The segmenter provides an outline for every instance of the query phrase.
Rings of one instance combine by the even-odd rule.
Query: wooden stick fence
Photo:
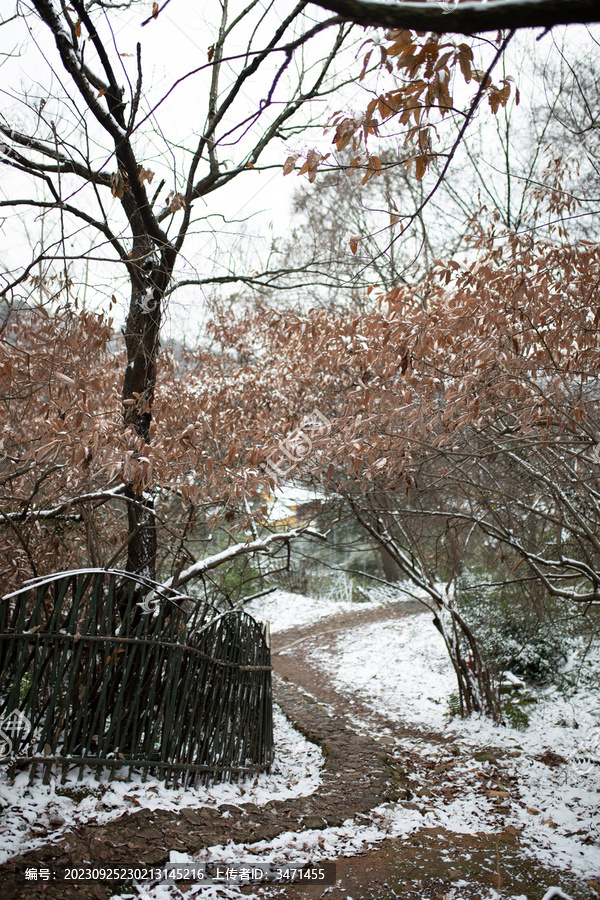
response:
[[[70,769],[78,765],[80,779],[88,766],[94,768],[97,779],[108,769],[112,778],[117,769],[140,770],[145,780],[151,774],[171,785],[234,779],[247,773],[268,770],[273,758],[272,704],[270,653],[264,627],[242,611],[220,612],[208,604],[172,591],[165,593],[158,586],[127,573],[83,570],[42,579],[0,600],[0,729],[10,740],[6,759],[11,772],[29,766],[31,783],[40,769],[45,784],[59,768],[64,782]]]

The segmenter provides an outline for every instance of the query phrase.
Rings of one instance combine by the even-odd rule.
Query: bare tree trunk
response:
[[[427,599],[420,599],[424,606],[434,614],[434,624],[442,636],[457,679],[461,715],[469,715],[474,712],[481,712],[496,721],[500,721],[501,713],[499,699],[488,668],[480,651],[477,639],[454,605],[452,596],[448,589],[440,589],[416,537],[400,527],[400,523],[387,511],[385,495],[380,491],[376,496],[375,506],[368,510],[347,496],[348,503],[357,521],[394,563],[403,576],[428,595]],[[402,546],[395,537],[403,533],[407,546]],[[365,504],[365,498],[361,498],[361,503]]]
[[[501,711],[497,692],[494,688],[489,670],[481,655],[477,641],[469,627],[456,610],[444,606],[434,618],[434,623],[443,638],[457,678],[461,715],[469,715],[474,712],[480,712],[491,717],[497,723],[501,718]],[[461,641],[468,649],[468,655],[465,660],[461,646]],[[444,621],[446,612],[450,620],[450,629]]]
[[[133,229],[134,237],[130,268],[131,288],[131,302],[125,328],[127,363],[123,383],[122,396],[124,407],[124,420],[147,445],[151,441],[150,433],[159,348],[163,298],[170,279],[175,252],[169,245],[157,251],[155,241],[147,232],[132,195],[128,193],[121,199]],[[125,492],[128,500],[128,529],[129,537],[126,570],[156,579],[157,535],[153,496],[133,484],[128,484]]]

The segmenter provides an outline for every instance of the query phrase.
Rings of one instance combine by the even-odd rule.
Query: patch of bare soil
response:
[[[516,896],[539,900],[550,885],[559,885],[577,900],[595,896],[589,885],[582,884],[551,871],[524,857],[519,848],[517,835],[510,831],[502,831],[495,835],[466,835],[446,832],[441,829],[423,829],[408,839],[387,839],[375,848],[359,856],[341,857],[336,860],[336,884],[328,887],[307,887],[296,885],[284,888],[259,889],[258,894],[268,900],[292,898],[327,898],[331,900],[391,900],[398,897],[405,900],[488,900],[491,889],[500,897]]]

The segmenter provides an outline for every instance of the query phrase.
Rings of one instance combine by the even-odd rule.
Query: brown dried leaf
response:
[[[61,372],[56,372],[55,375],[56,379],[71,387],[75,387],[76,383],[73,379],[66,375]]]
[[[289,174],[295,169],[295,165],[298,158],[299,158],[300,154],[293,154],[287,158],[285,163],[283,167],[283,172],[284,176]]]
[[[478,83],[483,84],[487,89],[491,84],[491,78],[485,71],[478,69],[473,69],[473,76]]]
[[[138,177],[140,185],[144,186],[143,185],[146,180],[149,183],[151,183],[155,174],[152,170],[146,169],[141,165],[139,167],[139,173]]]
[[[315,149],[311,149],[308,153],[307,158],[299,172],[299,176],[303,174],[308,173],[309,182],[312,183],[315,181],[319,165],[329,157],[329,153],[323,156]]]
[[[364,56],[363,66],[361,72],[359,76],[359,81],[362,81],[364,79],[370,59],[372,54],[372,49]]]
[[[126,173],[121,168],[117,172],[112,174],[110,179],[112,196],[120,200],[124,195],[128,185],[128,179]]]
[[[421,180],[424,176],[426,172],[430,159],[427,154],[423,154],[417,157],[416,164],[416,176],[417,180]]]
[[[170,210],[174,213],[182,209],[186,209],[186,205],[183,196],[180,192],[175,193],[174,191],[171,191],[167,198],[167,202],[169,205]]]

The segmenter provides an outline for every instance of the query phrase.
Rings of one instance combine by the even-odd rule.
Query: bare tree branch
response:
[[[212,569],[217,568],[243,554],[259,552],[270,552],[279,545],[289,544],[293,540],[303,536],[312,536],[326,541],[325,536],[309,527],[290,530],[292,531],[273,534],[265,538],[245,543],[236,544],[219,553],[196,562],[182,572],[177,579],[171,578],[164,582],[163,587],[168,588],[180,586]]]
[[[469,2],[459,5],[449,13],[436,3],[396,2],[381,2],[377,0],[312,0],[320,7],[335,13],[347,20],[361,25],[470,35],[482,32],[509,29],[535,28],[539,27],[549,29],[556,25],[577,23],[582,24],[600,22],[600,7],[597,0],[516,0],[493,0],[489,3]]]

